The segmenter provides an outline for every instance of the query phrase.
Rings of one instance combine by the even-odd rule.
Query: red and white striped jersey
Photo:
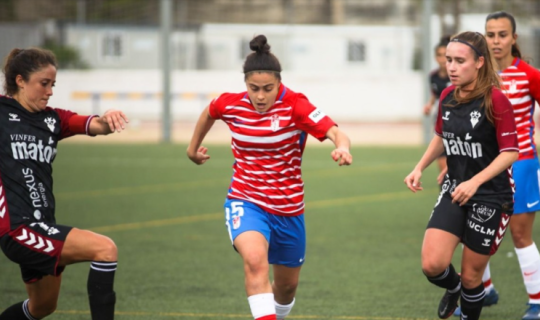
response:
[[[513,64],[500,73],[503,83],[502,89],[504,93],[510,101],[513,107],[518,136],[519,152],[519,160],[532,158],[536,156],[536,146],[534,140],[534,133],[535,127],[533,118],[535,106],[535,101],[540,102],[540,72],[518,58],[514,58]]]
[[[228,194],[229,198],[245,200],[260,206],[269,213],[280,215],[298,215],[304,212],[304,185],[301,175],[301,167],[302,157],[308,133],[323,142],[326,137],[326,133],[335,123],[319,109],[312,105],[303,94],[293,92],[281,84],[275,103],[270,109],[262,113],[255,110],[246,92],[240,93],[225,93],[210,103],[209,113],[212,118],[223,120],[230,129],[232,137],[231,147],[235,160],[233,167],[233,177]]]

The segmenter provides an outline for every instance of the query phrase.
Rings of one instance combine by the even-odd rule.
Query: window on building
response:
[[[124,36],[119,33],[108,33],[103,36],[102,43],[102,57],[106,59],[121,59],[124,55]]]
[[[366,61],[366,47],[364,42],[363,41],[353,40],[349,40],[348,45],[348,61],[355,62],[362,62]]]

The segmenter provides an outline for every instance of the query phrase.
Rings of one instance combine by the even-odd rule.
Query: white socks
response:
[[[527,292],[529,296],[529,303],[540,304],[540,254],[537,248],[535,242],[533,244],[527,247],[519,249],[515,247],[515,252],[516,252]]]
[[[282,320],[286,318],[289,314],[291,310],[294,305],[295,301],[295,299],[293,299],[293,300],[290,304],[286,305],[282,305],[276,302],[275,301],[276,316],[277,320]]]
[[[248,297],[248,300],[252,314],[254,319],[267,318],[271,318],[268,316],[274,316],[275,318],[276,310],[274,303],[274,293],[265,293],[253,295]]]

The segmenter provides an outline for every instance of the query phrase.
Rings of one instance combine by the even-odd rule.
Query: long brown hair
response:
[[[475,61],[479,60],[480,56],[484,57],[484,63],[478,71],[475,87],[471,90],[467,90],[468,94],[464,97],[460,97],[460,93],[465,91],[461,86],[457,86],[454,92],[454,100],[459,104],[467,103],[483,96],[483,102],[481,106],[485,108],[485,112],[488,120],[493,123],[495,117],[493,112],[492,93],[493,87],[500,89],[501,85],[500,78],[495,68],[495,63],[488,48],[487,43],[483,35],[477,32],[463,32],[452,37],[451,42],[465,42],[469,44],[470,49],[474,56]]]
[[[19,89],[16,83],[16,77],[20,74],[26,83],[30,79],[30,75],[39,70],[50,65],[57,67],[57,62],[54,54],[50,51],[45,49],[37,48],[21,49],[15,48],[7,55],[3,68],[4,78],[4,90],[7,95],[12,96],[16,94]]]

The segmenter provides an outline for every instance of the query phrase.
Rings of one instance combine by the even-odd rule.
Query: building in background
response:
[[[384,70],[403,71],[412,70],[416,28],[406,26],[348,26],[241,24],[204,24],[196,28],[179,28],[173,31],[170,38],[171,58],[171,68],[182,70],[240,70],[246,55],[250,53],[249,42],[256,34],[265,34],[268,38],[274,53],[279,57],[284,68],[291,71],[316,69],[337,72],[352,70]],[[83,60],[88,62],[91,68],[138,69],[156,69],[160,67],[159,29],[154,27],[115,25],[117,26],[68,24],[63,26],[64,44],[77,49],[80,53]]]
[[[322,107],[338,121],[365,122],[419,122],[428,77],[420,71],[422,60],[421,36],[429,32],[433,47],[441,34],[466,29],[482,32],[486,13],[504,9],[513,13],[518,21],[519,42],[526,56],[531,58],[532,65],[540,66],[540,0],[434,0],[431,30],[421,28],[422,0],[170,0],[172,4],[173,26],[169,37],[171,80],[171,118],[194,122],[208,102],[220,92],[244,90],[241,71],[243,60],[249,52],[248,43],[257,34],[267,34],[273,51],[282,60],[284,83],[299,91],[309,93],[310,101]],[[60,71],[57,77],[58,84],[51,105],[65,107],[77,112],[98,114],[111,107],[128,111],[132,119],[161,120],[163,97],[160,28],[160,0],[3,0],[0,15],[0,55],[5,56],[13,47],[43,46],[54,51],[60,63]],[[427,59],[436,66],[431,55]]]
[[[271,32],[275,51],[289,68],[301,68],[303,64],[318,58],[317,47],[335,61],[326,63],[328,67],[367,69],[379,68],[418,69],[420,65],[420,34],[426,31],[420,29],[421,1],[415,0],[173,0],[173,29],[171,44],[172,67],[181,70],[234,69],[247,51],[246,41],[257,33]],[[55,49],[66,47],[77,50],[84,64],[68,64],[68,68],[83,65],[91,68],[144,69],[159,67],[159,1],[135,0],[3,0],[0,16],[0,56],[4,56],[14,47],[42,46],[46,43],[55,45]],[[433,20],[431,33],[434,44],[441,34],[462,30],[482,23],[482,16],[490,12],[503,9],[512,12],[517,18],[521,47],[532,59],[533,65],[540,64],[540,1],[536,0],[433,0],[436,15]],[[212,33],[219,34],[228,40],[217,40]],[[299,53],[305,54],[307,59],[296,59]],[[387,60],[388,64],[381,64],[380,59]],[[393,48],[385,43],[394,41]],[[322,36],[317,38],[316,31]]]

